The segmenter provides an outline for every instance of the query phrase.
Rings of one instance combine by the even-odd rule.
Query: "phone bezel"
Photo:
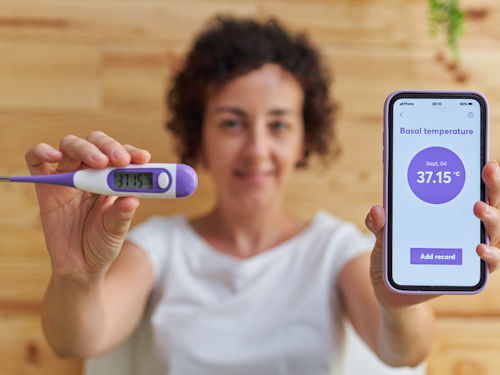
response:
[[[386,267],[385,278],[386,282],[390,288],[397,292],[410,293],[414,292],[421,293],[441,294],[450,293],[477,293],[486,285],[487,275],[486,263],[482,260],[480,262],[480,280],[476,285],[468,286],[444,285],[431,286],[421,285],[400,285],[393,280],[392,273],[392,190],[393,158],[392,148],[393,142],[393,109],[395,101],[402,98],[452,99],[471,99],[475,100],[479,103],[481,116],[480,121],[481,132],[480,137],[481,146],[480,170],[482,170],[487,161],[488,145],[488,107],[486,99],[480,94],[476,92],[412,91],[400,91],[392,94],[388,97],[385,114],[386,118],[386,130],[388,134],[384,135],[384,140],[386,143],[384,153],[386,164],[385,168],[387,175],[385,180],[387,192],[385,195],[386,201],[386,240],[385,253],[386,257],[384,266]],[[483,222],[480,222],[480,236],[482,244],[487,241],[486,233]],[[481,190],[481,200],[486,201],[486,190],[482,178],[480,178]]]

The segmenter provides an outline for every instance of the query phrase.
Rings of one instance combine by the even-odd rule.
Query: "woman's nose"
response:
[[[262,158],[268,155],[270,150],[270,144],[269,135],[266,131],[265,125],[261,124],[254,124],[249,127],[244,151],[246,155],[255,158]]]

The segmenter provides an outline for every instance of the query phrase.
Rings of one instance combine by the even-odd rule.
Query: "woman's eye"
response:
[[[239,127],[241,124],[241,122],[236,120],[224,120],[223,122],[222,120],[221,126],[224,128],[233,129]]]
[[[287,123],[286,123],[282,121],[278,121],[271,123],[271,128],[274,130],[279,130],[277,131],[284,130],[289,127],[288,126]]]

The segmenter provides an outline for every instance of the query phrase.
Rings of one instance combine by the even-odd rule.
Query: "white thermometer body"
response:
[[[60,185],[74,187],[86,191],[98,194],[120,196],[133,196],[151,198],[179,198],[189,196],[197,189],[197,175],[193,168],[185,164],[167,163],[149,163],[147,164],[134,164],[123,167],[109,167],[101,170],[91,169],[86,169],[68,173],[28,176],[14,176],[0,178],[13,182],[28,182]]]

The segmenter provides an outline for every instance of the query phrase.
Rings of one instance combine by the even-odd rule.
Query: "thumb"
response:
[[[136,197],[119,197],[114,201],[112,206],[105,213],[103,219],[104,227],[109,234],[116,238],[123,238],[129,230],[131,221],[139,204],[139,199]]]
[[[385,211],[383,207],[377,206],[373,206],[367,216],[365,220],[365,224],[370,231],[375,235],[376,239],[375,248],[377,251],[381,251],[383,247],[384,234],[385,222]]]

